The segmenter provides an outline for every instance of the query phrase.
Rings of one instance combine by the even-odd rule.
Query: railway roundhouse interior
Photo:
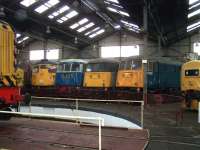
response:
[[[20,150],[24,149],[39,150],[160,150],[200,150],[200,144],[200,9],[200,0],[11,0],[0,0],[0,150]]]

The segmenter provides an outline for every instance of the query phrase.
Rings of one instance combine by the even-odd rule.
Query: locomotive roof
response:
[[[148,58],[147,60],[152,62],[156,62],[168,64],[175,64],[179,65],[183,64],[179,61],[174,59],[172,59],[168,57],[150,57],[152,58]],[[124,58],[121,62],[127,61],[134,60],[142,61],[142,59],[145,59],[139,56],[134,56],[132,57]]]
[[[88,62],[90,63],[119,63],[119,60],[118,59],[110,58],[99,58],[97,59],[93,59]]]
[[[62,59],[64,60],[60,60],[59,63],[69,63],[67,62],[76,63],[87,63],[88,61],[89,60],[81,59]]]
[[[46,60],[42,60],[37,62],[36,62],[32,65],[36,65],[49,64],[55,64],[56,66],[57,62]]]
[[[0,19],[0,23],[3,24],[10,25],[8,23]]]
[[[193,60],[189,61],[183,64],[184,65],[190,64],[193,63],[200,63],[200,60]]]

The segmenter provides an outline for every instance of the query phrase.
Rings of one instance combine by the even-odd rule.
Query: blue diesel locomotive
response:
[[[171,89],[175,90],[179,90],[180,88],[180,78],[181,64],[179,63],[173,63],[161,61],[153,61],[149,63],[147,76],[148,82],[148,89],[151,90],[158,90],[167,91]]]

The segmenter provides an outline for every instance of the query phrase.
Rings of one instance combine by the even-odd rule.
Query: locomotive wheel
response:
[[[2,121],[6,121],[10,120],[12,116],[8,114],[0,114],[0,120]],[[2,111],[12,111],[11,108],[7,107],[7,108],[2,109]]]

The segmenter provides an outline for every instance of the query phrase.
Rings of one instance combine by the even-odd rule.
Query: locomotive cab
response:
[[[143,88],[143,69],[141,60],[130,60],[126,61],[122,61],[120,64],[119,69],[117,74],[117,78],[116,87],[120,87],[137,88]]]
[[[198,110],[198,103],[200,99],[200,62],[199,60],[195,60],[186,63],[182,65],[181,78],[181,90],[183,94],[185,97],[184,107],[190,109],[194,110]]]
[[[86,71],[84,77],[84,87],[88,87],[105,88],[110,88],[115,86],[116,75],[118,67],[118,61],[112,60],[101,59],[99,60],[94,60],[89,62],[86,67]]]
[[[7,109],[9,106],[18,104],[19,102],[23,100],[23,98],[21,95],[20,91],[20,87],[17,86],[17,81],[15,69],[16,64],[15,55],[15,47],[14,43],[15,39],[15,34],[12,29],[10,25],[5,22],[0,20],[0,109]]]
[[[45,60],[40,61],[42,62],[36,63],[37,64],[33,65],[32,70],[32,86],[41,87],[54,86],[55,82],[56,68],[56,63]]]
[[[75,87],[80,87],[82,86],[84,73],[83,73],[85,65],[87,62],[83,60],[63,60],[59,62],[58,69],[56,73],[56,86],[60,86]]]

